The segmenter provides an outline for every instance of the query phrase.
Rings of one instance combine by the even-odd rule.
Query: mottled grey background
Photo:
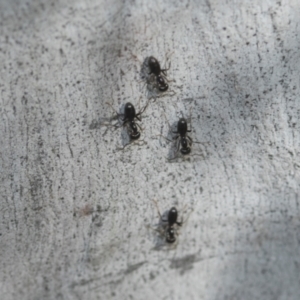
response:
[[[206,299],[213,300],[300,299],[300,259],[299,178],[300,167],[299,136],[300,40],[300,4],[298,0],[274,1],[269,0],[239,1],[114,1],[79,0],[67,1],[1,0],[0,5],[0,159],[1,163],[0,208],[0,281],[1,299]],[[104,102],[109,102],[118,112],[127,100],[141,106],[145,105],[147,92],[139,74],[142,60],[153,54],[163,65],[169,54],[172,63],[169,74],[172,97],[168,94],[149,106],[142,121],[142,142],[117,151],[126,141],[126,130],[100,127],[102,120],[111,116],[114,111]],[[207,144],[194,144],[192,158],[169,163],[166,158],[172,151],[172,145],[156,135],[168,136],[169,128],[167,121],[174,125],[180,116],[191,116],[193,139]],[[156,199],[163,212],[175,204],[179,209],[187,206],[189,218],[181,228],[177,244],[171,247],[162,244],[158,233],[152,230],[159,221],[152,199]]]

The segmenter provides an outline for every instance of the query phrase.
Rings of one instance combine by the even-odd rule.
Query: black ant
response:
[[[140,136],[140,132],[138,131],[138,127],[141,127],[135,122],[135,118],[136,119],[140,121],[142,120],[139,118],[139,114],[140,116],[142,112],[141,110],[137,115],[135,109],[135,108],[132,103],[128,102],[125,105],[124,112],[123,125],[122,123],[123,126],[127,124],[128,122],[129,130],[129,134],[131,139],[135,140],[139,138]]]
[[[177,124],[177,130],[176,132],[172,132],[178,134],[178,135],[173,138],[173,139],[177,141],[177,153],[179,150],[181,144],[181,147],[180,152],[184,155],[186,155],[190,153],[191,152],[191,148],[193,141],[187,134],[187,132],[191,132],[191,130],[188,130],[187,126],[187,122],[185,118],[180,118]]]
[[[193,130],[189,130],[186,118],[181,117],[177,123],[177,131],[175,131],[171,132],[177,135],[175,136],[174,136],[172,140],[163,136],[164,135],[159,135],[166,139],[167,141],[172,142],[175,140],[176,144],[176,149],[175,156],[167,159],[170,161],[177,158],[177,153],[180,151],[183,156],[186,156],[191,153],[192,149],[192,144],[195,143],[200,144],[204,144],[208,143],[209,145],[209,142],[203,142],[205,143],[194,141],[193,140],[187,133],[191,132]],[[169,125],[171,128],[170,124]]]
[[[166,75],[167,77],[166,71],[170,68],[166,69],[161,69],[160,64],[157,59],[152,56],[151,55],[148,59],[148,66],[150,70],[150,71],[149,75],[154,74],[157,83],[158,89],[159,91],[163,92],[167,91],[169,86],[168,85],[166,82]]]
[[[128,131],[130,139],[135,140],[139,139],[141,134],[139,130],[143,130],[142,129],[139,124],[136,123],[136,120],[141,121],[141,117],[140,119],[141,114],[145,111],[148,105],[148,103],[146,104],[144,108],[137,113],[133,104],[129,102],[128,101],[125,105],[123,114],[118,113],[114,110],[116,113],[118,118],[123,117],[121,120],[122,121],[122,125],[120,126],[127,126]],[[111,105],[112,104],[108,103],[107,104],[111,106]],[[115,127],[120,127],[116,125]]]
[[[167,222],[167,227],[166,225],[165,232],[166,242],[170,243],[174,243],[176,240],[176,230],[174,225],[176,224],[178,226],[182,226],[183,222],[184,221],[178,222],[177,220],[178,216],[178,212],[176,208],[177,207],[173,207],[169,210],[168,214],[167,219],[164,219],[161,214],[159,210],[157,202],[154,200],[153,200],[156,205],[157,210],[159,215],[162,222]]]

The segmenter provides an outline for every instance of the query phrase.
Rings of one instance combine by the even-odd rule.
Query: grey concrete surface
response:
[[[178,1],[103,1],[89,0],[33,1],[1,0],[0,5],[0,159],[1,163],[0,208],[0,287],[2,300],[21,299],[203,299],[208,300],[261,299],[300,299],[299,200],[300,154],[299,150],[300,26],[300,2],[295,0],[279,1]],[[170,57],[170,93],[150,104],[142,119],[142,141],[118,151],[127,140],[126,130],[102,127],[101,123],[114,113],[108,102],[119,112],[127,101],[142,106],[147,102],[147,91],[140,77],[141,62],[151,54],[163,63]],[[173,145],[157,135],[169,136],[169,123],[173,126],[181,115],[191,117],[192,139],[206,144],[194,144],[191,158],[169,161],[165,158],[174,150]],[[181,228],[175,245],[167,245],[155,229],[159,221],[153,199],[157,200],[162,212],[175,205],[186,221]]]

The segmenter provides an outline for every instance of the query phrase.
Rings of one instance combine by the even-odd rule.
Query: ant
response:
[[[188,129],[188,124],[187,120],[183,117],[182,116],[177,123],[177,131],[172,131],[173,134],[176,134],[173,138],[172,140],[163,136],[164,135],[158,135],[161,136],[165,139],[170,142],[172,142],[175,140],[176,145],[176,149],[175,156],[167,159],[170,161],[177,158],[177,153],[180,151],[183,156],[186,156],[191,153],[192,149],[192,145],[193,143],[202,144],[209,144],[209,142],[201,142],[193,141],[193,140],[187,133],[191,132],[193,130],[189,129],[191,130]],[[171,127],[170,123],[168,127]]]
[[[180,118],[177,124],[177,130],[178,131],[172,132],[178,134],[173,139],[177,141],[177,149],[176,154],[179,150],[181,144],[181,147],[180,152],[184,155],[186,155],[190,153],[191,152],[191,148],[193,141],[187,134],[187,132],[191,132],[191,130],[188,130],[187,125],[187,120],[184,118]]]
[[[182,226],[183,222],[184,221],[178,222],[177,220],[178,216],[178,212],[176,208],[177,207],[173,207],[169,210],[168,214],[167,219],[164,219],[161,214],[159,210],[157,202],[154,200],[153,200],[155,204],[159,215],[162,222],[167,222],[166,228],[165,231],[166,242],[169,243],[174,243],[176,240],[176,230],[174,225],[176,224],[178,226]]]
[[[139,139],[140,135],[140,133],[138,130],[138,126],[140,129],[140,126],[135,122],[135,118],[136,119],[140,121],[142,120],[138,117],[141,115],[142,111],[140,111],[137,115],[135,109],[135,108],[132,103],[128,102],[125,105],[124,112],[123,125],[122,123],[123,126],[127,124],[128,123],[129,128],[129,132],[130,138],[134,140]]]
[[[136,120],[141,121],[141,117],[140,119],[141,114],[145,111],[149,103],[148,101],[147,103],[143,109],[141,109],[137,114],[133,104],[129,102],[128,101],[125,105],[123,114],[120,114],[115,111],[117,115],[117,118],[124,117],[120,120],[122,121],[122,125],[120,126],[127,126],[128,131],[130,139],[135,140],[139,139],[141,134],[139,130],[143,130],[142,129],[139,124],[136,123]],[[107,104],[111,106],[111,105],[112,104],[108,103]],[[115,127],[121,127],[116,125],[115,125]]]
[[[170,68],[166,69],[161,69],[160,64],[157,59],[152,56],[151,55],[148,59],[148,66],[150,70],[150,71],[149,75],[154,74],[157,84],[159,91],[163,92],[167,91],[169,86],[168,85],[166,82],[166,75],[167,77],[166,71]]]

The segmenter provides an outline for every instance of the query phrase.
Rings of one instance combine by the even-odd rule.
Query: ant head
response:
[[[177,209],[174,207],[173,207],[169,210],[168,217],[168,222],[170,226],[171,226],[176,223],[178,214]]]
[[[152,55],[148,60],[148,64],[150,72],[151,73],[157,76],[161,73],[161,70],[160,65],[156,58],[155,59]]]
[[[150,67],[152,66],[156,66],[158,64],[159,66],[159,63],[156,58],[155,58],[152,56],[151,55],[148,59],[148,63]]]
[[[125,105],[124,112],[124,116],[126,119],[133,120],[136,114],[135,109],[132,103],[128,102]]]
[[[185,118],[180,118],[177,125],[177,129],[178,133],[182,136],[186,134],[187,132],[187,122]]]

